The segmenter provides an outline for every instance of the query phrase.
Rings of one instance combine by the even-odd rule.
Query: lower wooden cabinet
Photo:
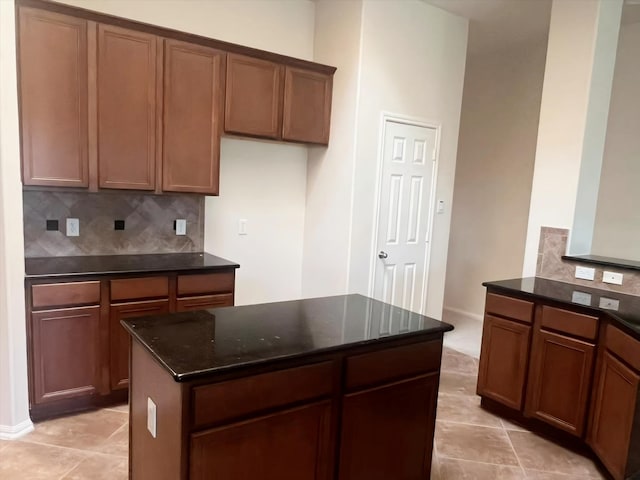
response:
[[[527,399],[525,407],[525,415],[536,418],[579,437],[584,434],[593,370],[595,345],[559,334],[541,330],[534,333]]]
[[[626,479],[627,461],[629,456],[634,419],[640,412],[640,376],[606,350],[602,356],[599,375],[594,393],[592,418],[588,438],[588,442],[594,451],[616,480]]]
[[[37,404],[95,394],[99,384],[100,340],[99,328],[100,314],[100,306],[72,308],[34,312],[31,316],[33,401]]]
[[[437,396],[439,378],[437,374],[431,374],[345,395],[343,401],[339,475],[340,480],[413,480],[429,478]]]
[[[484,323],[477,389],[479,395],[488,397],[510,407],[518,410],[522,409],[528,367],[531,330],[530,326],[486,314]]]
[[[124,329],[120,323],[122,319],[156,314],[169,313],[169,300],[155,300],[147,301],[131,302],[111,305],[110,310],[110,385],[112,390],[122,389],[128,387],[129,368],[129,350],[130,336]]]
[[[229,479],[330,480],[333,476],[330,426],[331,412],[331,403],[327,401],[275,413],[265,416],[201,432],[191,435],[190,464],[190,480]]]

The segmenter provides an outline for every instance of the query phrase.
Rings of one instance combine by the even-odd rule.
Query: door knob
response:
[[[388,254],[386,252],[382,251],[380,251],[378,255],[378,256],[380,259],[384,259],[388,258]]]

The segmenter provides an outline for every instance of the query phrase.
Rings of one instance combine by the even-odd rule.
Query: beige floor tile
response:
[[[99,444],[91,447],[91,450],[105,454],[113,455],[127,458],[129,450],[129,425],[127,423],[109,437]]]
[[[86,453],[70,449],[18,441],[14,441],[0,452],[0,478],[10,480],[56,480],[72,469],[88,456]]]
[[[443,393],[438,396],[437,416],[437,420],[498,428],[503,428],[501,419],[497,416],[485,410],[480,407],[480,397],[475,396],[455,395],[450,395]]]
[[[521,480],[525,478],[524,472],[520,467],[480,463],[469,461],[442,458],[439,463],[440,467],[440,480]]]
[[[478,360],[469,356],[447,349],[443,351],[441,368],[442,372],[452,372],[477,376],[478,370]]]
[[[122,412],[103,410],[89,412],[55,419],[42,422],[35,425],[35,430],[23,438],[24,441],[69,447],[87,450],[98,449],[104,445],[106,441],[128,421],[128,415]]]
[[[601,475],[595,476],[573,475],[568,475],[557,473],[534,471],[536,470],[525,470],[526,478],[532,480],[588,480],[603,479],[607,478]]]
[[[506,433],[502,428],[493,428],[467,425],[437,421],[435,437],[439,459],[443,461],[445,457],[449,458],[495,464],[518,466],[518,461],[512,449]]]
[[[70,472],[60,480],[128,480],[128,460],[125,458],[106,455],[100,455],[96,454],[88,457],[79,464]]]
[[[501,420],[504,428],[506,429],[504,430],[510,430],[523,432],[527,432],[530,430],[528,430],[524,427],[523,427],[516,423],[506,419],[502,418]]]
[[[0,438],[0,451],[1,451],[9,445],[10,445],[11,442],[10,441],[2,440]]]
[[[129,413],[129,407],[128,403],[123,403],[125,404],[117,405],[106,408],[106,410],[112,410],[127,413]]]
[[[533,470],[586,477],[594,476],[598,478],[600,474],[594,462],[590,459],[575,453],[539,436],[529,432],[508,431],[507,432],[523,468]]]
[[[473,375],[463,374],[451,371],[443,371],[441,374],[439,391],[443,393],[476,396],[477,375]]]

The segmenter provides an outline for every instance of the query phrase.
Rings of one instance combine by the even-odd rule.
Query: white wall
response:
[[[220,197],[207,197],[205,205],[205,250],[239,263],[236,280],[236,304],[243,304],[299,298],[301,294],[302,254],[304,230],[307,149],[301,146],[224,138],[221,153]],[[66,3],[132,19],[304,59],[313,59],[314,31],[314,3],[310,0],[188,0],[167,0],[152,2],[144,0],[62,0]],[[238,237],[238,220],[247,219],[248,236]]]
[[[592,254],[636,260],[640,260],[640,189],[638,185],[640,177],[640,93],[637,89],[640,85],[640,22],[621,26],[620,39],[616,63],[602,171],[592,249]]]
[[[485,289],[481,286],[484,281],[520,277],[524,253],[539,116],[546,52],[546,42],[508,46],[500,50],[468,57],[465,79],[456,174],[445,293],[445,310],[447,314],[460,315],[481,320],[484,307]]]
[[[536,153],[523,271],[523,276],[535,276],[537,262],[540,227],[545,226],[571,229],[574,222],[582,166],[591,167],[588,163],[597,159],[596,150],[607,129],[599,117],[590,119],[589,115],[607,115],[602,110],[602,98],[592,101],[592,86],[602,97],[608,81],[610,91],[615,53],[615,43],[599,36],[617,39],[618,29],[600,29],[617,10],[619,22],[622,0],[554,0],[552,8]],[[593,195],[592,183],[595,178],[588,178],[584,187]],[[610,68],[609,78],[605,78],[607,73],[596,70]],[[605,44],[614,51],[600,48]],[[585,156],[585,146],[590,147]]]
[[[24,245],[20,227],[22,223],[22,187],[20,179],[20,158],[18,125],[15,44],[15,27],[14,2],[0,0],[0,438],[15,438],[33,429],[28,413],[27,373],[25,323],[24,272]]]
[[[468,21],[418,0],[407,0],[400,2],[389,0],[364,1],[362,27],[361,81],[359,97],[350,266],[349,291],[368,294],[370,285],[371,263],[374,253],[372,241],[374,230],[375,199],[377,183],[377,162],[382,112],[389,112],[422,119],[442,126],[441,134],[436,196],[445,201],[445,213],[435,216],[431,252],[426,314],[441,319],[442,310],[459,125],[467,43]]]
[[[362,0],[357,0],[338,2],[334,0],[316,0],[316,11],[314,60],[338,67],[333,80],[333,100],[331,120],[331,139],[328,148],[316,147],[310,149],[307,182],[302,293],[304,297],[310,297],[346,293],[347,289],[351,218],[351,199],[354,167],[356,115],[360,71]]]

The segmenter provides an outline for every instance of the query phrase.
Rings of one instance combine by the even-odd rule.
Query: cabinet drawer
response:
[[[201,274],[193,275],[182,275],[178,276],[178,282],[177,286],[178,296],[194,295],[212,293],[226,293],[234,291],[234,286],[235,272],[226,272],[224,273]]]
[[[111,301],[117,301],[130,300],[148,298],[154,298],[167,297],[169,288],[168,285],[168,277],[143,277],[138,278],[111,280]]]
[[[32,304],[33,308],[96,304],[100,303],[100,283],[97,281],[81,282],[63,283],[32,285]]]
[[[531,302],[497,294],[489,293],[486,296],[486,312],[517,320],[528,323],[532,323],[534,304]]]
[[[541,327],[562,332],[571,335],[592,340],[596,339],[598,331],[598,318],[591,316],[552,307],[546,306],[542,306]]]
[[[208,295],[191,297],[181,298],[177,299],[177,311],[180,312],[218,307],[233,306],[233,294],[220,294],[216,295]]]
[[[256,375],[249,377],[194,388],[194,414],[193,423],[196,428],[209,424],[216,423],[272,408],[330,395],[334,383],[332,362],[323,362],[310,365]]]
[[[435,371],[439,371],[441,359],[442,345],[440,341],[432,341],[407,345],[349,357],[346,360],[346,378],[345,383],[347,389],[354,389],[387,382],[420,374]]]
[[[606,332],[605,347],[637,371],[640,371],[640,341],[633,338],[612,325],[607,325]]]

